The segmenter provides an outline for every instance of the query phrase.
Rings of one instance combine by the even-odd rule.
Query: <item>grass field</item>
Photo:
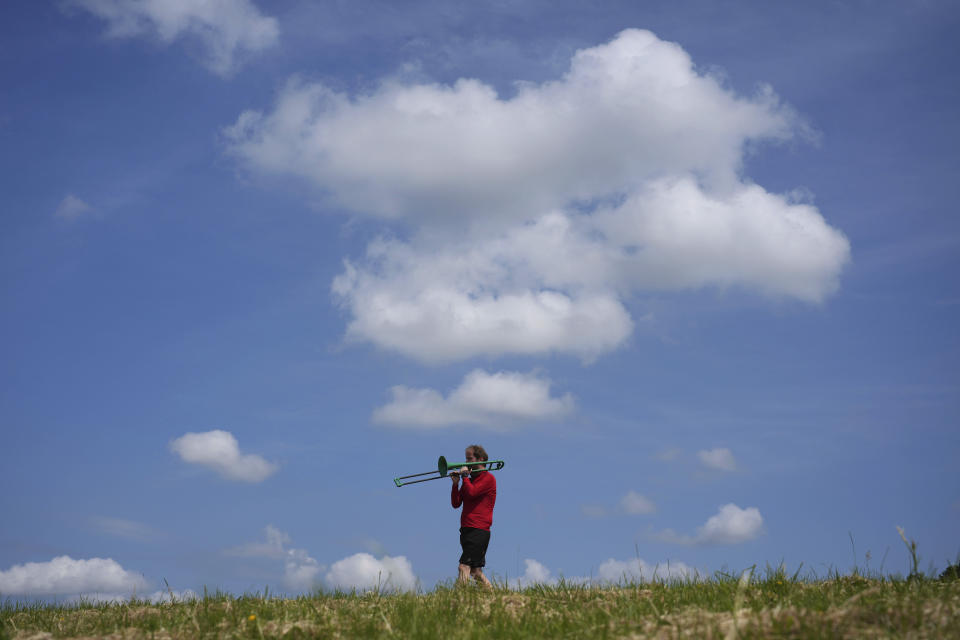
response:
[[[0,638],[26,639],[103,637],[114,638],[414,638],[454,640],[470,638],[810,638],[839,637],[960,638],[960,581],[916,576],[912,578],[844,576],[816,579],[791,577],[780,570],[769,570],[761,577],[719,575],[709,580],[663,581],[598,588],[564,583],[519,590],[440,586],[428,593],[384,594],[373,592],[354,594],[318,594],[291,599],[248,595],[239,597],[217,594],[187,601],[158,604],[135,602],[105,605],[83,604],[68,607],[8,602],[0,608]]]

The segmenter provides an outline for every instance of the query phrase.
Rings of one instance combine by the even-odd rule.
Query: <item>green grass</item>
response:
[[[751,580],[721,573],[709,580],[663,581],[601,588],[570,584],[532,587],[518,592],[500,588],[488,593],[476,587],[440,586],[428,594],[319,593],[294,599],[218,594],[191,601],[157,604],[136,601],[122,604],[64,606],[8,603],[0,607],[0,639],[102,637],[125,638],[415,638],[453,640],[476,638],[795,638],[847,637],[960,638],[960,580],[889,577],[835,576],[825,579],[790,577],[781,569],[768,568],[764,575]]]

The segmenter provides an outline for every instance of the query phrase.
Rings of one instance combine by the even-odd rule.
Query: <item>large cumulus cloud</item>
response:
[[[56,595],[105,592],[110,593],[124,593],[127,597],[137,591],[143,591],[148,585],[143,576],[138,573],[124,569],[119,563],[110,558],[74,559],[66,555],[56,557],[46,562],[29,562],[13,566],[6,570],[0,570],[0,593],[11,595],[50,596]]]
[[[379,559],[367,553],[358,553],[333,563],[325,578],[327,585],[336,590],[350,591],[375,589],[381,591],[411,591],[417,589],[417,580],[409,560],[403,556],[392,557],[384,556]]]
[[[714,287],[742,289],[817,303],[837,289],[840,271],[849,258],[848,239],[828,224],[815,206],[767,191],[741,174],[745,147],[797,136],[805,127],[768,87],[740,97],[713,76],[699,72],[683,49],[646,31],[628,29],[606,44],[576,52],[562,78],[540,83],[520,83],[508,98],[474,78],[443,85],[387,80],[365,95],[348,96],[320,84],[291,79],[281,91],[272,111],[245,111],[225,132],[233,155],[254,172],[298,176],[319,189],[332,203],[361,215],[401,220],[406,230],[402,237],[373,241],[366,255],[349,261],[332,287],[338,300],[351,315],[346,336],[431,363],[481,355],[567,353],[589,360],[624,345],[634,326],[625,301],[637,293]]]

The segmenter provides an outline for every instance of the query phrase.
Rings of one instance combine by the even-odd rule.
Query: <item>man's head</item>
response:
[[[482,446],[474,444],[469,446],[465,449],[466,462],[485,461],[489,460],[487,453]]]

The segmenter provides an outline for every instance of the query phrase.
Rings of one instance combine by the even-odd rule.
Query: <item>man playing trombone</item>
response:
[[[493,510],[496,499],[496,481],[494,475],[485,470],[485,465],[470,465],[474,462],[482,463],[488,461],[489,457],[481,445],[472,445],[465,448],[466,465],[448,475],[452,478],[451,506],[455,509],[463,506],[461,514],[460,543],[463,551],[459,561],[457,584],[467,584],[471,576],[488,590],[493,586],[481,570],[485,565],[485,555],[489,542]]]

